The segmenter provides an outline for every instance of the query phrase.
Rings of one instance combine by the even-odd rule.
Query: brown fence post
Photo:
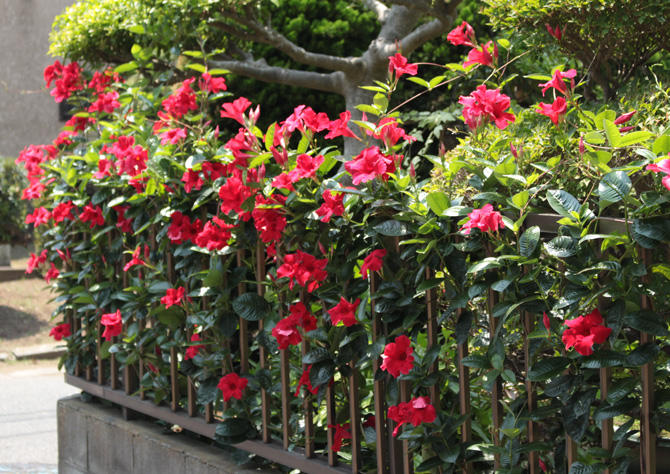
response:
[[[652,474],[656,473],[656,435],[652,421],[654,406],[654,362],[652,361],[641,367],[642,401],[640,423],[640,465],[642,474]],[[649,250],[643,248],[639,248],[641,255],[642,263],[648,268],[650,261],[650,254]],[[640,332],[640,344],[653,343],[655,338],[648,333]],[[641,302],[642,309],[647,310],[652,310],[652,305],[647,295],[643,295]],[[648,282],[649,278],[646,274],[643,278],[644,283]]]
[[[265,287],[263,284],[266,276],[265,257],[265,250],[263,242],[257,238],[256,259],[256,267],[257,291],[259,296],[264,296],[265,292]],[[270,427],[270,397],[265,389],[261,389],[262,417],[262,440],[267,443],[271,442]],[[259,348],[259,361],[261,369],[269,369],[267,350],[261,345]],[[245,323],[244,346],[248,348],[249,343],[248,338],[248,334],[246,334],[246,320]],[[240,318],[240,344],[243,345],[242,320]],[[264,327],[264,321],[258,321],[259,332],[263,331]],[[288,385],[285,390],[288,390]]]
[[[387,471],[389,467],[388,452],[388,440],[386,432],[386,419],[387,415],[386,410],[384,382],[381,378],[378,381],[375,377],[373,389],[376,438],[376,452],[377,472],[381,474]],[[372,334],[372,339],[373,343],[377,341],[382,334],[382,323],[380,315],[375,311],[375,300],[374,295],[377,290],[377,274],[371,271],[369,278],[371,302]],[[376,374],[380,367],[380,358],[378,357],[372,362],[373,374]]]
[[[534,385],[528,378],[528,373],[531,367],[531,356],[528,335],[535,329],[535,319],[532,314],[528,312],[523,312],[523,320],[525,329],[524,340],[525,377],[525,384],[527,395],[527,404],[528,412],[532,413],[535,409],[537,405],[536,396]],[[539,474],[539,457],[537,452],[533,450],[529,452],[528,456],[529,468],[529,474]],[[537,441],[536,425],[530,418],[527,425],[528,435],[528,442],[531,443]]]

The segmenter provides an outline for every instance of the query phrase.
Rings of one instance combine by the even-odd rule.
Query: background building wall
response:
[[[15,157],[27,144],[42,144],[51,143],[56,137],[63,123],[59,122],[58,106],[45,88],[43,77],[43,69],[56,60],[47,55],[51,25],[56,15],[61,13],[75,0],[0,0],[0,156]]]

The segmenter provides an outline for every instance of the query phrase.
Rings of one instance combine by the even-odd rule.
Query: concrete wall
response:
[[[46,55],[49,44],[48,39],[53,19],[75,0],[0,0],[0,156],[15,157],[26,145],[51,143],[58,133],[62,123],[58,121],[58,106],[45,88],[43,77],[43,69],[56,60]]]
[[[250,466],[241,467],[232,462],[226,453],[204,442],[200,442],[185,435],[166,433],[155,423],[144,421],[126,421],[121,417],[119,408],[105,407],[97,403],[84,403],[76,396],[59,400],[57,408],[58,430],[59,474],[240,474],[280,474],[276,471],[254,469]]]

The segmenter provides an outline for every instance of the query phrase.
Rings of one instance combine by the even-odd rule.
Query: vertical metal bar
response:
[[[427,333],[427,349],[437,346],[438,342],[437,341],[438,334],[437,327],[437,295],[436,288],[431,288],[426,290]],[[438,385],[435,384],[429,388],[430,397],[433,405],[439,412],[440,404],[440,397]],[[425,272],[426,280],[431,280],[434,276],[433,270],[427,267]],[[429,369],[429,373],[435,373],[438,369],[438,360],[436,360]]]
[[[335,410],[335,404],[334,389],[330,382],[328,382],[326,388],[326,397],[327,439],[328,465],[333,466],[337,465],[337,453],[333,450],[334,440],[334,429],[330,428],[330,427],[335,425],[336,421]]]
[[[178,374],[178,352],[176,347],[172,347],[170,350],[170,372],[171,394],[171,407],[172,411],[176,411],[179,407],[179,397]]]
[[[290,402],[289,393],[290,385],[289,362],[289,349],[280,349],[280,368],[281,390],[281,411],[283,442],[283,448],[288,449],[290,441]]]
[[[656,472],[656,434],[652,423],[654,402],[654,360],[641,367],[642,403],[640,421],[640,465],[642,474],[651,474]],[[640,248],[642,262],[647,269],[651,260],[650,251],[647,249]],[[648,333],[640,332],[640,344],[654,343],[654,337]],[[641,300],[641,307],[645,310],[651,310],[652,306],[649,297],[643,293]],[[649,278],[646,274],[643,278],[643,283],[648,283]]]
[[[352,445],[352,459],[351,464],[353,473],[357,473],[362,468],[361,451],[360,406],[358,373],[354,361],[351,361],[349,365],[352,372],[349,378],[349,401],[350,423],[350,430],[352,438],[351,447]]]
[[[265,292],[265,287],[263,283],[266,277],[265,256],[265,250],[263,242],[257,238],[256,259],[257,292],[259,296],[264,296]],[[270,423],[271,411],[270,396],[265,389],[261,389],[262,426],[262,438],[265,443],[271,443]],[[269,369],[268,356],[266,349],[261,345],[259,348],[259,362],[261,369]],[[264,331],[264,321],[260,320],[258,324],[259,332]],[[286,390],[290,389],[287,384]]]
[[[376,452],[377,472],[380,474],[384,473],[389,468],[388,457],[388,439],[386,433],[386,409],[384,383],[382,379],[377,380],[375,379],[373,388],[375,421],[376,439]],[[370,286],[372,329],[372,340],[374,344],[382,334],[382,323],[380,315],[376,312],[374,295],[377,290],[377,276],[375,272],[370,272],[370,278],[369,282]],[[372,361],[373,374],[376,374],[380,366],[380,357]]]
[[[403,473],[408,474],[413,474],[413,459],[411,454],[409,450],[409,440],[402,440],[402,459]],[[400,394],[401,402],[405,403],[409,401],[409,386],[408,381],[404,380],[400,382]]]
[[[306,389],[303,401],[304,421],[305,425],[304,429],[305,445],[305,457],[310,458],[314,457],[314,432],[312,400],[312,395]],[[301,350],[303,358],[309,351],[310,346],[308,341],[303,340]],[[303,370],[307,370],[308,364],[302,364]]]
[[[524,330],[524,349],[525,369],[526,373],[525,384],[527,399],[527,406],[529,414],[536,409],[537,402],[534,384],[528,379],[527,375],[531,366],[531,360],[530,347],[528,335],[534,330],[535,324],[534,318],[532,314],[528,312],[523,312]],[[529,474],[539,474],[539,455],[535,450],[529,452],[528,456],[529,470]],[[535,423],[530,418],[527,425],[528,436],[528,443],[532,443],[538,440]]]

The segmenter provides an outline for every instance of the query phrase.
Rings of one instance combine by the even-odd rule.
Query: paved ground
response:
[[[56,368],[56,361],[44,361],[46,362],[0,363],[0,473],[57,473],[58,452],[57,447],[57,433],[56,402],[59,398],[80,392],[75,388],[67,385],[63,382],[63,376]]]

